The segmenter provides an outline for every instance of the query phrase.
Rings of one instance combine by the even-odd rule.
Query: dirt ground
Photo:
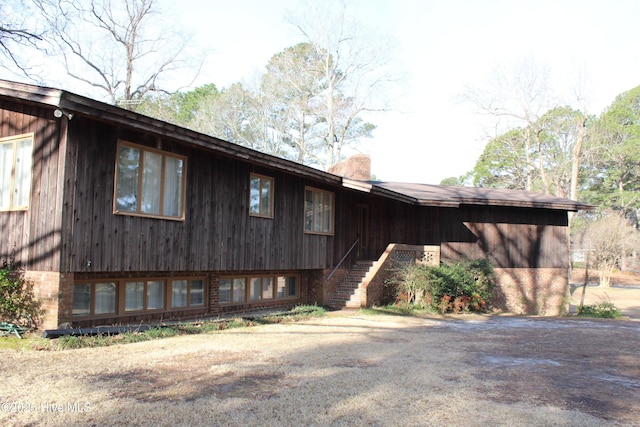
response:
[[[340,312],[318,319],[292,324],[269,325],[102,348],[61,351],[0,351],[0,425],[7,426],[378,426],[604,426],[615,425],[640,426],[640,321],[502,316],[467,316],[418,318],[386,315],[368,315],[358,312]]]
[[[327,317],[293,324],[270,325],[101,348],[61,351],[28,351],[0,350],[0,426],[425,426],[640,426],[640,286],[634,287],[635,276],[622,288],[587,287],[586,304],[608,299],[624,311],[625,320],[602,320],[571,317],[553,318],[506,316],[459,316],[422,318],[364,314],[358,311],[330,313]],[[575,287],[571,297],[571,307],[575,312],[582,290]]]

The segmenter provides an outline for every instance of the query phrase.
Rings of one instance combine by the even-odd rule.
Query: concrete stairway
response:
[[[343,280],[338,286],[335,292],[331,298],[328,305],[335,309],[352,308],[359,308],[361,305],[361,293],[365,291],[361,287],[363,281],[375,262],[371,261],[358,261],[345,275]]]

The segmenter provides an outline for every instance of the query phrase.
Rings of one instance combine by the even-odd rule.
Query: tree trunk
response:
[[[610,287],[610,282],[612,274],[613,268],[614,267],[610,267],[606,266],[608,267],[601,267],[599,270],[599,285],[602,287]]]
[[[575,201],[577,199],[580,162],[582,149],[586,128],[586,124],[587,116],[585,111],[579,123],[579,128],[577,140],[573,148],[571,163],[570,193],[569,198]],[[569,229],[571,225],[575,212],[568,212]]]

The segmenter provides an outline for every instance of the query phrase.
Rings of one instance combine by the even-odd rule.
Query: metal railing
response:
[[[333,275],[341,265],[351,252],[357,245],[359,242],[359,236],[358,236],[351,246],[337,264],[327,276],[325,279],[325,282],[329,281]]]

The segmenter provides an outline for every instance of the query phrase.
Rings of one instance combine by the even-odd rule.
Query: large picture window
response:
[[[334,194],[330,192],[325,191],[309,187],[305,187],[304,215],[305,221],[305,232],[319,234],[334,234]]]
[[[0,210],[24,210],[29,208],[29,198],[31,186],[31,175],[33,140],[33,134],[26,134],[13,137],[4,138],[0,138]]]
[[[273,206],[273,178],[268,177],[255,174],[250,174],[250,190],[249,211],[250,215],[271,218],[273,218],[274,213]]]
[[[116,179],[114,203],[114,212],[119,213],[177,219],[184,219],[184,201],[186,166],[186,157],[124,142],[119,142],[116,168]]]

